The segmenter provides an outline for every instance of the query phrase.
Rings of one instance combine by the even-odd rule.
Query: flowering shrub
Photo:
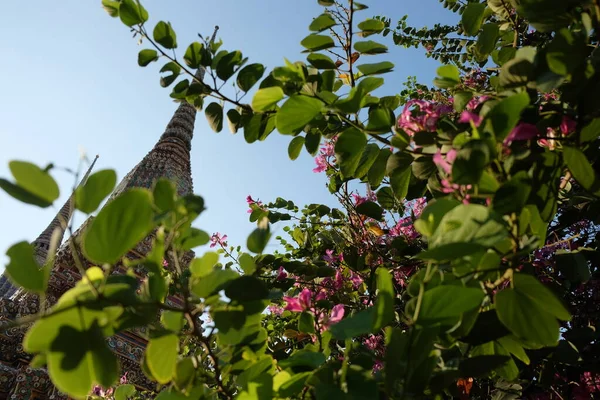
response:
[[[65,313],[82,312],[89,324],[71,329],[99,339],[136,326],[152,328],[142,367],[161,398],[254,399],[289,398],[434,398],[511,399],[593,398],[599,394],[597,321],[599,316],[598,225],[600,106],[597,94],[600,78],[597,51],[600,24],[595,3],[586,0],[442,1],[462,18],[458,27],[410,28],[404,17],[394,29],[388,17],[360,18],[364,5],[350,0],[347,6],[331,1],[319,0],[325,11],[310,23],[311,34],[300,42],[308,51],[307,62],[285,63],[264,77],[265,67],[246,63],[240,51],[226,51],[213,39],[189,45],[181,61],[170,51],[176,47],[176,35],[170,24],[160,21],[152,35],[147,32],[148,13],[138,1],[102,1],[112,17],[117,17],[152,47],[139,53],[140,66],[165,58],[163,86],[174,84],[171,97],[200,106],[213,99],[204,109],[212,127],[220,132],[225,115],[233,131],[243,129],[246,142],[263,140],[274,130],[291,137],[288,153],[295,160],[303,149],[315,156],[316,172],[324,174],[340,208],[311,203],[302,209],[282,197],[269,203],[247,198],[250,222],[257,223],[246,244],[248,252],[228,244],[226,235],[208,235],[189,226],[199,213],[200,198],[166,199],[163,191],[130,191],[96,215],[96,222],[113,219],[126,210],[148,209],[151,215],[162,212],[142,234],[156,230],[153,251],[137,263],[125,262],[125,267],[143,266],[148,276],[140,290],[137,279],[109,274],[126,252],[121,244],[98,240],[92,225],[83,242],[83,252],[94,249],[103,268],[90,268],[85,279],[30,329],[24,348],[47,361],[51,379],[74,397],[87,394],[72,382],[112,387],[118,378],[118,364],[101,339],[91,346],[81,339],[61,348]],[[404,91],[385,86],[383,75],[394,69],[390,61],[366,62],[366,56],[385,57],[389,46],[366,37],[390,37],[395,45],[423,47],[427,55],[442,62],[432,88],[410,80]],[[16,185],[4,180],[3,189],[18,198],[32,201],[31,184],[15,173]],[[58,356],[81,363],[80,351],[86,351],[93,369],[67,369],[50,360]],[[179,264],[182,253],[207,243],[213,250],[193,259],[187,270]],[[34,270],[29,276],[10,275],[22,287],[41,292],[30,280],[48,281]],[[203,67],[215,85],[199,82],[191,69]],[[235,96],[220,90],[235,75],[238,90]],[[268,240],[279,240],[279,252],[265,253]],[[260,81],[250,105],[240,98]],[[283,224],[284,235],[272,238],[271,224]],[[167,293],[178,296],[177,308],[165,300]],[[53,179],[42,169],[36,179]],[[137,242],[132,232],[129,249]]]

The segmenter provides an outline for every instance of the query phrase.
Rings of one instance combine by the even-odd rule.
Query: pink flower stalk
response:
[[[278,270],[278,273],[276,277],[276,280],[279,281],[286,279],[288,276],[287,272],[286,272],[282,266],[280,266]]]
[[[528,123],[523,123],[521,122],[513,129],[505,139],[503,144],[507,145],[515,141],[520,141],[529,140],[534,138],[538,136],[539,132],[536,126],[532,124]]]
[[[290,311],[296,312],[300,312],[308,310],[311,308],[311,303],[312,293],[309,289],[305,288],[301,292],[297,298],[295,298],[284,296],[283,300],[287,302],[287,304],[284,309]]]
[[[226,247],[227,245],[227,235],[221,235],[218,231],[211,236],[210,241],[211,241],[210,248],[214,248],[217,244],[221,246],[222,247]]]

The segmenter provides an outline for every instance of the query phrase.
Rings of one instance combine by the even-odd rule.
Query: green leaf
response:
[[[193,276],[202,277],[210,274],[213,270],[219,259],[219,254],[214,252],[207,252],[200,258],[196,258],[192,260],[190,264],[189,269]]]
[[[373,19],[368,19],[363,21],[358,24],[358,28],[362,31],[360,34],[363,38],[373,34],[380,33],[385,27],[384,22],[379,20]]]
[[[563,76],[574,73],[581,64],[587,55],[586,44],[585,40],[579,35],[575,36],[569,29],[564,28],[555,33],[554,37],[548,45],[546,49],[546,59],[549,69],[556,74]]]
[[[527,296],[515,289],[509,288],[496,293],[495,298],[495,303],[498,317],[503,324],[514,334],[518,337],[543,346],[554,346],[558,343],[559,337],[559,325],[555,317],[540,307]]]
[[[329,36],[323,35],[311,34],[303,39],[301,42],[301,45],[310,51],[316,51],[325,49],[330,48],[335,46],[333,39]]]
[[[579,251],[569,251],[559,250],[555,252],[556,267],[566,279],[573,283],[579,284],[588,282],[591,277],[591,273],[585,256]]]
[[[394,312],[394,288],[391,274],[386,268],[381,267],[376,270],[377,288],[377,297],[374,306],[373,322],[372,329],[375,333],[394,320],[395,313]]]
[[[146,9],[138,2],[134,0],[122,0],[119,7],[119,16],[121,20],[125,25],[130,27],[134,25],[142,24],[148,20],[148,13]]]
[[[91,175],[87,180],[84,185],[77,188],[75,194],[75,207],[81,211],[89,214],[97,209],[102,201],[112,192],[116,184],[117,177],[114,170],[102,170]]]
[[[486,120],[491,122],[492,128],[496,137],[496,140],[503,141],[520,120],[521,113],[529,104],[530,100],[528,94],[525,92],[521,92],[504,99],[495,105],[486,116]]]
[[[218,133],[222,130],[223,126],[223,109],[221,105],[215,102],[211,102],[205,109],[205,114],[210,127],[214,131]]]
[[[308,62],[314,67],[318,69],[336,69],[337,67],[334,61],[329,57],[323,54],[317,53],[310,53],[307,57]]]
[[[186,65],[192,68],[199,68],[202,64],[202,58],[204,46],[202,43],[197,42],[193,42],[187,48],[183,58]]]
[[[358,166],[355,172],[355,176],[361,179],[367,175],[370,169],[376,160],[379,154],[380,149],[378,145],[372,143],[367,145],[362,155]]]
[[[335,4],[334,0],[317,0],[318,4],[326,7],[331,6],[333,6]]]
[[[155,182],[153,190],[154,203],[158,209],[164,212],[174,210],[175,208],[176,190],[175,186],[173,182],[165,178],[160,178]]]
[[[119,10],[120,2],[116,0],[102,0],[102,4],[101,2],[103,8],[111,17],[115,18],[119,16]]]
[[[473,288],[467,288],[460,286],[443,286],[438,286],[426,291],[423,295],[421,306],[418,316],[415,317],[415,321],[420,324],[430,324],[440,322],[447,319],[457,317],[463,313],[478,308],[481,304],[486,294],[481,289]]]
[[[490,355],[478,355],[462,360],[459,366],[460,376],[467,377],[484,377],[492,371],[510,361],[510,357],[506,355],[488,354]]]
[[[398,168],[391,172],[390,177],[390,184],[392,188],[397,199],[402,200],[407,196],[412,172],[410,167],[402,169]]]
[[[366,145],[367,145],[367,140],[365,134],[354,128],[349,128],[340,134],[335,145],[335,152],[342,176],[345,178],[349,178],[353,176],[357,168]]]
[[[138,65],[142,67],[144,67],[153,62],[158,60],[158,53],[156,50],[152,49],[143,49],[145,50],[141,50],[138,54]]]
[[[120,385],[115,389],[114,394],[114,399],[117,400],[128,400],[128,398],[133,396],[136,394],[136,390],[134,385],[130,384],[122,384],[124,385]]]
[[[381,221],[383,217],[383,209],[377,204],[371,201],[366,201],[356,206],[356,211],[360,214],[376,220]]]
[[[267,224],[266,228],[259,227],[254,230],[249,236],[247,240],[247,247],[251,252],[258,253],[262,253],[267,244],[270,237],[270,230]]]
[[[238,261],[240,266],[246,275],[250,275],[254,273],[256,271],[257,267],[253,257],[247,253],[241,253],[238,258]]]
[[[534,277],[523,273],[515,273],[513,277],[514,290],[527,297],[541,309],[557,318],[568,322],[571,318],[569,311],[564,306],[560,300],[545,286]]]
[[[589,124],[582,128],[580,135],[580,140],[584,143],[592,141],[596,139],[600,134],[600,118],[594,118]]]
[[[390,186],[385,186],[380,188],[377,192],[377,200],[381,206],[383,208],[387,210],[391,210],[396,207],[396,203],[395,196]]]
[[[158,383],[165,384],[171,381],[174,375],[179,351],[179,339],[177,335],[171,334],[167,334],[162,336],[150,339],[146,348],[145,354],[146,362],[153,376]]]
[[[278,362],[279,366],[284,369],[303,366],[304,367],[308,367],[312,369],[316,369],[326,361],[325,355],[321,352],[315,352],[304,349],[293,352],[289,358],[282,360]]]
[[[242,119],[241,114],[235,109],[228,109],[227,114],[228,126],[231,132],[235,134],[237,132],[241,125]]]
[[[211,273],[200,278],[192,282],[191,289],[194,294],[202,298],[207,298],[224,289],[229,285],[231,281],[239,277],[239,274],[232,270],[228,269],[227,270],[215,269]]]
[[[53,204],[45,200],[8,181],[5,179],[0,178],[0,187],[8,194],[12,197],[24,203],[29,204],[35,205],[44,208],[48,207]]]
[[[349,317],[345,318],[336,324],[332,325],[329,330],[337,340],[345,340],[371,332],[372,325],[375,320],[375,308],[373,307],[358,312]]]
[[[569,170],[573,175],[573,176],[581,186],[588,190],[593,187],[595,180],[596,182],[595,172],[584,153],[577,148],[573,147],[563,146],[563,156],[566,164]]]
[[[387,164],[388,160],[392,153],[386,148],[382,148],[379,153],[375,161],[369,170],[368,175],[369,184],[374,188],[378,187],[381,183],[385,176]]]
[[[313,315],[309,312],[305,311],[300,314],[300,316],[298,320],[298,329],[300,332],[309,333],[315,333],[315,323]]]
[[[170,22],[159,21],[155,27],[153,31],[153,36],[154,40],[164,47],[168,49],[173,49],[177,47],[177,43],[176,34],[171,25]]]
[[[380,74],[392,71],[394,64],[388,61],[383,61],[383,62],[368,64],[364,64],[357,66],[358,70],[364,75],[369,75]]]
[[[414,224],[415,227],[418,232],[427,237],[432,237],[446,214],[460,204],[459,202],[453,199],[443,198],[439,198],[428,204]]]
[[[114,264],[126,253],[150,233],[154,227],[152,197],[147,189],[130,189],[112,201],[103,208],[92,222],[83,239],[83,249],[88,259],[94,262]]]
[[[526,204],[531,191],[531,185],[522,180],[514,178],[506,182],[498,189],[494,195],[492,206],[493,206],[494,211],[502,215],[520,211]]]
[[[304,137],[300,136],[298,136],[293,138],[288,147],[288,154],[290,159],[293,160],[297,159],[304,145],[305,141]]]
[[[461,20],[461,24],[465,34],[469,36],[473,36],[476,35],[480,28],[483,21],[485,10],[487,5],[483,3],[468,3],[463,12]]]
[[[332,18],[330,14],[324,13],[312,20],[308,30],[315,32],[320,32],[333,26],[337,25],[336,21]]]
[[[277,86],[269,87],[270,88],[259,89],[254,96],[252,100],[252,106],[253,110],[258,111],[265,111],[270,109],[278,103],[284,97],[284,93],[281,87]]]
[[[175,311],[168,310],[164,310],[161,315],[160,319],[163,326],[167,329],[176,333],[178,333],[183,327],[185,322],[183,313]]]
[[[175,81],[181,72],[181,68],[174,62],[168,62],[163,66],[159,72],[170,72],[171,74],[160,77],[160,83],[161,87],[167,87]]]
[[[307,133],[305,139],[305,147],[307,151],[308,152],[313,156],[315,156],[319,149],[319,147],[321,140],[321,136],[320,132],[314,132],[310,131],[312,132]]]
[[[355,50],[361,53],[370,55],[388,53],[388,49],[386,45],[370,40],[366,41],[355,42],[354,47]]]
[[[440,262],[443,261],[450,261],[461,258],[465,256],[485,251],[486,247],[473,243],[458,242],[454,243],[450,243],[435,247],[435,248],[421,252],[415,257],[425,260],[432,260]]]
[[[19,242],[8,249],[6,255],[10,258],[10,262],[6,266],[6,271],[13,282],[19,286],[29,291],[40,293],[45,292],[48,278],[47,274],[35,260],[33,246],[26,242]]]
[[[485,169],[490,161],[490,153],[488,145],[485,141],[476,139],[468,141],[458,152],[455,160],[452,166],[452,182],[461,185],[477,184],[480,180]]]
[[[316,117],[320,114],[324,104],[319,99],[301,95],[291,95],[288,99],[277,113],[276,122],[276,126],[278,131],[283,134],[293,134],[301,130]]]
[[[226,54],[219,59],[217,65],[216,72],[217,70],[217,75],[221,80],[226,81],[233,75],[236,67],[244,62],[242,54],[240,51],[234,51]]]
[[[391,110],[385,107],[381,106],[373,106],[369,108],[369,116],[367,125],[366,129],[372,132],[382,133],[386,133],[391,131],[392,127],[396,123],[394,114]]]
[[[237,76],[237,86],[242,90],[246,92],[250,90],[262,77],[264,73],[265,69],[264,65],[257,63],[253,63],[255,64],[250,64],[242,68],[239,72]]]
[[[225,289],[225,295],[232,300],[240,302],[250,302],[265,299],[269,296],[269,290],[264,281],[254,276],[244,275],[232,281]]]
[[[460,73],[458,69],[455,65],[443,65],[438,68],[437,71],[438,78],[434,79],[434,83],[437,87],[444,88],[452,88],[460,83]]]
[[[478,37],[475,47],[475,51],[478,61],[482,62],[486,60],[491,52],[495,49],[497,40],[499,36],[499,28],[497,23],[487,23],[483,25],[482,30]]]
[[[58,198],[60,193],[58,186],[53,178],[46,171],[31,163],[23,161],[9,161],[9,168],[16,182],[17,186],[34,196],[46,202],[51,203]]]

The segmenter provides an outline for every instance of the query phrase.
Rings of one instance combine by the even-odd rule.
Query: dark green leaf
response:
[[[154,217],[152,197],[149,191],[144,189],[130,189],[106,205],[98,214],[85,234],[83,241],[83,248],[88,259],[94,262],[114,264],[128,251],[150,233],[154,226],[153,217]]]
[[[366,129],[372,132],[381,133],[386,133],[391,131],[392,127],[395,123],[395,117],[392,111],[386,107],[378,106],[373,106],[369,108],[369,116],[367,125]]]
[[[380,206],[375,203],[371,201],[366,201],[356,206],[356,211],[360,214],[364,215],[368,217],[376,220],[381,221],[383,217],[383,210]]]
[[[486,142],[482,140],[469,140],[458,152],[455,160],[452,166],[452,179],[453,183],[465,185],[470,184],[477,184],[480,180],[483,173],[490,161],[490,153],[489,148]]]
[[[283,368],[289,368],[302,366],[311,368],[312,369],[318,368],[321,365],[326,361],[325,355],[321,352],[315,352],[303,349],[295,352],[288,358],[283,360],[279,361],[279,366]]]
[[[415,257],[425,260],[432,260],[440,262],[443,261],[449,261],[461,258],[465,256],[477,253],[485,250],[485,247],[474,243],[455,242],[439,246],[432,249],[421,252]]]
[[[354,49],[359,52],[365,54],[373,55],[374,54],[380,54],[387,53],[388,49],[386,45],[370,40],[366,41],[354,42]]]
[[[394,64],[388,61],[384,61],[378,63],[368,64],[364,64],[357,66],[358,70],[365,75],[369,75],[380,74],[392,71]]]
[[[494,210],[500,214],[509,214],[513,212],[519,212],[525,205],[529,197],[531,190],[530,184],[518,179],[511,179],[500,187],[496,192],[494,196],[492,205]]]
[[[221,131],[223,127],[223,109],[221,105],[215,102],[211,102],[205,109],[205,114],[210,127],[217,133]]]
[[[485,118],[490,121],[497,140],[500,141],[504,140],[506,137],[519,121],[522,112],[529,104],[530,99],[526,92],[521,92],[504,99],[495,105]]]
[[[254,230],[249,236],[247,240],[247,247],[251,252],[258,253],[262,253],[262,252],[266,246],[271,235],[270,233],[268,225],[265,229],[260,227]]]
[[[586,189],[592,188],[596,179],[594,170],[584,153],[580,150],[578,148],[565,146],[563,149],[563,156],[566,164],[569,170],[578,183]]]
[[[163,87],[167,87],[174,82],[181,72],[181,68],[174,62],[169,62],[161,68],[160,72],[171,72],[171,74],[160,77],[160,85]]]
[[[362,155],[358,166],[355,172],[355,176],[361,180],[369,171],[372,166],[376,160],[379,154],[380,149],[378,145],[372,143],[367,145]]]
[[[307,151],[313,156],[315,156],[319,148],[320,143],[321,139],[321,134],[317,131],[318,132],[314,132],[310,131],[312,132],[307,133],[305,139],[305,146]]]
[[[228,124],[229,128],[232,133],[237,133],[238,130],[241,124],[242,119],[241,115],[237,110],[233,109],[229,109],[227,112],[227,116]]]
[[[241,51],[234,51],[226,54],[221,57],[218,61],[216,71],[217,71],[217,75],[221,80],[226,81],[233,75],[237,66],[243,63],[243,57]]]
[[[269,294],[269,290],[263,280],[252,276],[244,275],[232,281],[225,289],[225,295],[232,300],[240,302],[250,302],[267,298]]]
[[[125,25],[130,27],[134,25],[142,24],[148,20],[148,13],[146,9],[138,2],[134,0],[122,0],[119,7],[119,16],[121,20]]]
[[[395,196],[390,186],[384,186],[377,191],[377,200],[383,209],[390,210],[396,208],[396,201]]]
[[[297,159],[304,145],[305,141],[304,137],[300,136],[298,136],[293,138],[288,147],[288,155],[291,160],[293,160]]]
[[[224,289],[230,284],[230,282],[239,277],[239,274],[230,269],[226,270],[215,269],[211,273],[200,278],[192,283],[191,288],[192,292],[199,297],[203,298],[207,298]]]
[[[367,140],[365,134],[356,129],[350,128],[340,134],[335,145],[335,150],[337,161],[340,166],[340,170],[343,177],[348,178],[353,176],[357,168],[366,145],[367,145]]]
[[[459,317],[463,313],[478,308],[481,304],[485,296],[483,290],[475,288],[468,288],[454,285],[448,286],[438,286],[426,291],[423,295],[422,300],[421,307],[417,316],[415,316],[415,321],[420,324],[430,324],[439,322],[449,318]]]
[[[316,51],[325,49],[330,48],[336,46],[332,38],[328,36],[324,35],[311,34],[305,38],[301,41],[301,45],[306,48],[310,51]]]
[[[312,20],[308,30],[315,32],[320,32],[331,27],[336,25],[336,21],[332,18],[330,14],[324,13]]]
[[[46,291],[48,277],[46,272],[37,263],[35,259],[33,246],[26,242],[19,242],[8,249],[6,255],[10,258],[10,262],[6,266],[6,271],[13,282],[17,285],[28,291],[42,293]]]
[[[242,68],[239,72],[237,76],[237,84],[240,89],[246,92],[250,90],[262,77],[266,68],[262,64],[254,63],[255,64],[250,64]]]
[[[317,53],[310,53],[307,58],[308,62],[314,67],[318,69],[337,69],[336,65],[333,60],[329,57],[323,54]]]
[[[372,329],[375,333],[394,320],[395,313],[394,312],[394,288],[391,274],[386,268],[381,267],[376,270],[377,282],[377,297],[374,305],[373,322]]]
[[[315,322],[312,313],[305,311],[300,314],[300,316],[298,320],[298,329],[300,332],[309,333],[315,333]]]
[[[460,364],[459,369],[462,377],[478,377],[485,376],[492,371],[510,361],[510,357],[506,355],[481,355],[464,359]]]
[[[288,99],[282,106],[278,112],[276,118],[276,126],[278,131],[283,134],[293,134],[301,130],[318,115],[320,114],[323,107],[322,101],[316,98],[300,95],[291,95]]]
[[[545,286],[534,277],[523,273],[516,273],[513,277],[514,290],[527,297],[541,309],[559,319],[566,321],[571,319],[570,313],[552,291]]]
[[[468,3],[463,12],[461,20],[461,24],[464,31],[466,35],[471,36],[476,35],[480,28],[484,17],[484,13],[486,8],[486,4],[482,3]]]
[[[197,42],[193,42],[187,48],[183,58],[187,66],[191,68],[199,68],[202,64],[202,58],[204,46],[202,43]]]
[[[141,50],[138,54],[138,65],[144,67],[153,62],[158,60],[158,53],[156,50],[152,49],[143,49],[145,50]]]
[[[478,37],[475,47],[477,58],[480,62],[486,61],[490,53],[495,49],[497,40],[499,35],[499,29],[497,23],[488,23],[483,25],[482,30]]]
[[[472,98],[474,93],[470,92],[463,91],[454,93],[454,101],[453,106],[455,110],[455,111],[459,112],[463,111],[468,103]]]
[[[117,177],[114,170],[102,170],[91,175],[84,184],[76,189],[75,198],[75,207],[81,211],[89,214],[97,209],[102,201],[112,192],[116,184]]]
[[[595,118],[587,125],[581,130],[580,139],[583,143],[595,140],[600,134],[600,118]]]
[[[385,176],[387,163],[389,158],[392,153],[388,148],[382,148],[379,153],[375,161],[370,169],[368,173],[368,177],[369,183],[373,189],[379,186]]]
[[[346,318],[330,327],[330,331],[337,340],[345,340],[371,332],[371,328],[375,319],[375,308],[373,307],[358,312],[351,316]]]
[[[398,168],[391,172],[390,177],[390,184],[395,194],[397,199],[401,200],[405,198],[408,193],[409,185],[412,172],[410,167],[404,169]]]
[[[155,27],[153,31],[153,36],[154,40],[164,47],[168,49],[173,49],[177,47],[177,43],[176,34],[171,25],[170,22],[159,21]]]
[[[48,173],[48,172],[31,163],[23,161],[9,161],[9,168],[18,186],[27,192],[38,198],[51,203],[59,197],[59,188],[55,181]]]

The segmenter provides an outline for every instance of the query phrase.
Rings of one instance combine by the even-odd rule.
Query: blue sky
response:
[[[7,163],[14,159],[27,160],[42,165],[49,163],[70,168],[77,167],[81,148],[90,156],[100,155],[95,170],[115,168],[120,180],[155,144],[176,108],[165,89],[158,85],[160,62],[141,69],[137,64],[137,52],[142,49],[120,21],[110,18],[100,6],[100,1],[63,0],[59,2],[5,2],[0,13],[0,49],[4,60],[0,65],[0,176],[10,178]],[[266,141],[247,145],[241,132],[234,136],[225,128],[219,135],[210,130],[203,113],[198,113],[192,151],[192,164],[195,192],[204,197],[208,209],[195,224],[210,233],[217,231],[228,234],[230,244],[244,244],[253,227],[247,218],[245,197],[249,194],[267,202],[279,196],[293,200],[296,204],[321,203],[333,205],[335,200],[327,193],[325,175],[312,173],[315,161],[305,152],[295,162],[288,159],[287,146],[291,138],[274,132]],[[284,57],[292,61],[305,60],[300,42],[308,33],[308,24],[324,9],[314,0],[224,0],[212,2],[201,0],[145,0],[144,4],[150,13],[149,30],[160,20],[170,21],[178,34],[178,54],[182,55],[189,43],[197,39],[196,33],[211,34],[215,24],[219,26],[224,50],[240,50],[253,62],[262,62],[268,69],[283,64]],[[0,212],[3,227],[0,231],[0,255],[14,242],[34,239],[55,215],[56,208],[42,209],[21,204],[0,191]],[[377,0],[366,3],[371,7],[357,16],[358,20],[381,14],[391,17],[393,23],[408,13],[410,24],[431,26],[435,23],[455,23],[456,17],[434,0]],[[387,95],[397,93],[408,76],[416,75],[422,83],[430,83],[439,64],[425,57],[420,50],[407,50],[393,46],[389,37],[382,40],[391,48],[385,59],[395,62],[396,70],[385,75]],[[57,208],[66,199],[73,184],[72,175],[57,170],[53,174],[62,189]],[[81,223],[85,216],[77,214],[75,224]]]

